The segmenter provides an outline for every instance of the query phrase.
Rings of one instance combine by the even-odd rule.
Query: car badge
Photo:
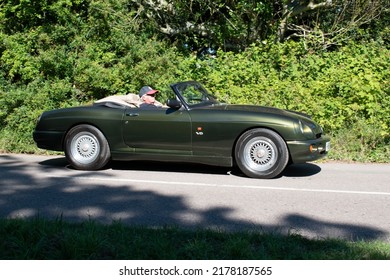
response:
[[[203,134],[202,128],[203,129],[204,128],[200,127],[197,127],[197,129],[196,134],[200,136],[204,135]]]

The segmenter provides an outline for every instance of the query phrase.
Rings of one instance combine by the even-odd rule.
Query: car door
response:
[[[190,116],[185,109],[176,110],[168,108],[155,108],[151,109],[135,108],[128,108],[125,112],[123,133],[124,141],[129,147],[134,148],[136,153],[155,154],[192,155],[191,125],[191,121]]]

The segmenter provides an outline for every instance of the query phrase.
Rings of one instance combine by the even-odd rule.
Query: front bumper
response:
[[[56,151],[63,151],[63,144],[64,132],[62,131],[39,131],[35,130],[33,133],[33,138],[38,148],[39,148]]]
[[[313,161],[323,158],[327,155],[330,149],[330,137],[326,136],[322,136],[322,137],[314,140],[296,141],[287,141],[287,146],[288,146],[292,162],[295,163],[302,163],[306,162]]]

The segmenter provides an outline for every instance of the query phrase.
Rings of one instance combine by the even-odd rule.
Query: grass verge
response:
[[[390,244],[378,241],[372,242],[353,242],[336,239],[308,239],[295,233],[287,236],[257,232],[226,232],[207,230],[188,230],[172,227],[151,229],[153,228],[126,226],[118,222],[108,225],[103,225],[90,221],[79,223],[69,223],[59,219],[50,221],[39,218],[30,220],[14,219],[0,219],[0,259],[48,260],[69,259],[79,260],[83,259],[146,260],[202,260],[206,259],[217,260],[231,259],[248,260],[266,259],[275,260],[390,260]]]

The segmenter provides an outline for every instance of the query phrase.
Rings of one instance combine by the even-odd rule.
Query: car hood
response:
[[[242,113],[246,113],[254,115],[266,115],[285,118],[293,121],[295,120],[298,125],[298,121],[302,122],[310,127],[315,135],[318,137],[322,135],[323,131],[322,127],[314,121],[312,120],[310,116],[304,113],[297,112],[289,110],[285,110],[272,107],[259,106],[253,105],[235,105],[220,104],[207,107],[203,107],[202,109],[218,111],[226,111]]]

